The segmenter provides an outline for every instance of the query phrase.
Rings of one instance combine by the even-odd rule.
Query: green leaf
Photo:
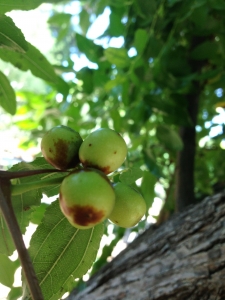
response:
[[[156,13],[157,4],[155,3],[158,1],[153,0],[148,2],[145,0],[135,0],[139,9],[139,14],[140,14],[142,18],[147,18],[149,19],[152,15]]]
[[[164,144],[164,146],[170,150],[174,151],[178,151],[182,150],[183,146],[183,143],[180,137],[176,131],[172,129],[168,126],[164,125],[158,125],[156,129],[156,136],[160,142]]]
[[[115,131],[119,132],[121,128],[122,120],[120,115],[117,109],[113,109],[110,111],[110,115],[113,121],[113,123]]]
[[[151,173],[158,178],[163,177],[163,174],[161,169],[157,164],[156,159],[153,154],[151,150],[152,149],[145,149],[143,152],[143,157],[146,165]]]
[[[140,168],[136,167],[131,167],[133,168],[129,168],[126,172],[123,172],[119,177],[120,181],[123,183],[128,185],[134,183],[135,181],[143,176],[143,172]]]
[[[125,26],[124,25],[121,21],[121,16],[115,12],[113,11],[112,11],[109,18],[110,18],[110,24],[108,29],[107,32],[110,36],[117,37],[124,35]]]
[[[225,4],[223,0],[209,0],[209,4],[212,8],[220,10],[225,10]]]
[[[0,276],[0,283],[10,288],[11,288],[14,282],[14,274],[17,267],[18,269],[18,265],[14,262],[9,259],[6,255],[2,254],[0,254],[0,269],[1,267]]]
[[[191,53],[191,55],[192,59],[197,60],[199,60],[212,59],[216,57],[218,48],[218,44],[215,42],[207,41],[197,46]]]
[[[139,55],[141,55],[143,52],[145,48],[148,41],[148,34],[146,30],[142,29],[137,29],[135,32],[134,42],[134,46],[136,49]]]
[[[83,81],[83,86],[82,86],[85,93],[89,94],[93,92],[94,87],[93,82],[93,70],[92,70],[87,67],[83,67],[78,73],[77,71],[76,77],[81,80]]]
[[[12,287],[8,295],[7,296],[7,300],[18,300],[16,299],[21,298],[22,294],[23,290],[22,292],[22,287]]]
[[[6,111],[12,115],[14,115],[16,112],[16,96],[14,91],[10,84],[10,83],[5,75],[1,72],[0,73],[0,104],[5,110]]]
[[[19,28],[15,26],[15,25],[11,18],[7,16],[0,14],[0,48],[4,48],[16,51],[22,52],[24,53],[28,49],[26,40],[25,40],[24,36]]]
[[[48,204],[44,203],[41,203],[41,205],[37,207],[36,208],[32,213],[30,219],[30,221],[34,224],[40,225],[38,224],[40,224],[45,212],[47,207],[48,207]]]
[[[119,85],[122,85],[127,79],[126,77],[119,74],[114,78],[115,79],[110,80],[105,84],[104,88],[106,91],[107,92],[111,90],[115,87]]]
[[[158,39],[154,36],[153,36],[149,37],[149,39],[148,44],[146,48],[146,53],[147,57],[151,57],[153,58],[158,56],[163,46],[163,45],[162,41]]]
[[[28,44],[28,49],[26,53],[19,53],[11,51],[4,49],[0,49],[0,58],[7,62],[13,63],[12,64],[23,71],[31,70],[32,74],[38,77],[50,82],[56,83],[58,82],[58,78],[56,74],[53,67],[39,50],[29,43]]]
[[[130,62],[129,57],[125,48],[118,48],[108,47],[104,52],[105,55],[107,60],[112,64],[115,64],[117,67],[122,68],[126,67],[128,66]]]
[[[86,34],[89,28],[90,24],[90,16],[86,9],[83,8],[80,13],[79,16],[80,20],[79,21],[79,25],[81,28],[83,33]]]
[[[56,13],[54,14],[48,19],[48,23],[52,25],[56,25],[61,26],[64,24],[66,24],[70,22],[72,15],[73,14],[65,13]]]
[[[155,195],[155,190],[154,190],[157,179],[156,178],[154,175],[147,171],[144,171],[143,173],[143,177],[140,189],[147,206],[147,212],[152,205],[154,201]]]
[[[34,233],[30,242],[30,247],[29,251],[39,282],[41,288],[45,299],[58,300],[66,292],[71,290],[75,284],[74,280],[83,276],[87,272],[94,262],[104,230],[104,226],[103,223],[96,226],[90,229],[84,230],[79,230],[73,227],[64,216],[61,211],[59,205],[58,200],[55,200],[47,209],[44,218],[42,222]]]
[[[30,10],[34,9],[43,3],[55,3],[62,2],[62,0],[15,0],[1,0],[0,3],[0,13],[4,13],[13,10]]]
[[[76,36],[76,38],[77,46],[80,51],[81,52],[85,54],[90,61],[98,63],[99,60],[102,55],[102,52],[103,50],[101,46],[97,45],[91,40],[77,33]]]

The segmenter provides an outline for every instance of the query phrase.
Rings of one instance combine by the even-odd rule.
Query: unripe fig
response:
[[[127,147],[125,142],[123,138],[116,131],[106,128],[101,128],[89,134],[83,142],[79,150],[79,156],[80,160],[84,166],[96,168],[100,170],[106,174],[108,174],[114,171],[121,166],[125,159],[127,154]]]
[[[125,184],[119,182],[119,183],[114,184],[114,188],[116,196],[115,204],[112,212],[109,217],[109,220],[115,224],[121,227],[127,228],[135,226],[141,219],[144,215],[146,212],[146,204],[144,198],[136,190]]]
[[[51,165],[58,169],[64,170],[72,168],[76,166],[79,162],[79,154],[78,156],[80,146],[83,141],[79,133],[75,131],[69,127],[61,125],[59,125],[46,132],[42,139],[41,144],[41,150],[44,157]]]
[[[92,227],[100,223],[106,219],[111,213],[115,203],[115,193],[111,183],[104,173],[100,171],[89,168],[85,168],[87,169],[78,170],[72,173],[65,178],[62,183],[60,189],[60,207],[63,213],[71,224],[75,227],[81,229],[87,229]]]

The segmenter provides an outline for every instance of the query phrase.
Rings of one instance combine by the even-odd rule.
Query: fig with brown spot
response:
[[[61,170],[65,170],[76,167],[79,162],[79,149],[83,141],[79,133],[67,126],[59,125],[46,132],[42,139],[41,144],[41,150],[43,155],[47,162],[48,162],[56,168]]]
[[[94,131],[87,136],[84,140],[79,150],[79,157],[82,164],[86,167],[92,167],[100,170],[106,174],[108,174],[116,170],[121,166],[125,159],[127,154],[127,146],[122,136],[115,131],[111,129],[105,128],[101,128]]]
[[[59,201],[61,210],[70,223],[75,227],[79,229],[88,229],[104,221],[111,213],[114,207],[115,201],[115,193],[111,183],[103,172],[89,168],[85,168],[74,172],[67,176],[63,181],[60,188],[60,194]]]

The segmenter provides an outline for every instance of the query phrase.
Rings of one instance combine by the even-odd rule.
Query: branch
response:
[[[0,178],[0,207],[4,217],[7,224],[13,240],[18,252],[24,274],[33,300],[44,300],[37,278],[34,269],[28,252],[25,246],[19,226],[12,206],[10,193],[11,193],[10,183],[10,179],[4,179]]]

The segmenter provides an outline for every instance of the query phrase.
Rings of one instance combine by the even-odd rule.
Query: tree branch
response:
[[[7,224],[13,240],[18,252],[24,274],[33,300],[44,300],[37,278],[34,269],[28,252],[25,246],[21,232],[12,206],[10,192],[11,194],[10,179],[4,179],[0,178],[0,207],[4,217]]]

